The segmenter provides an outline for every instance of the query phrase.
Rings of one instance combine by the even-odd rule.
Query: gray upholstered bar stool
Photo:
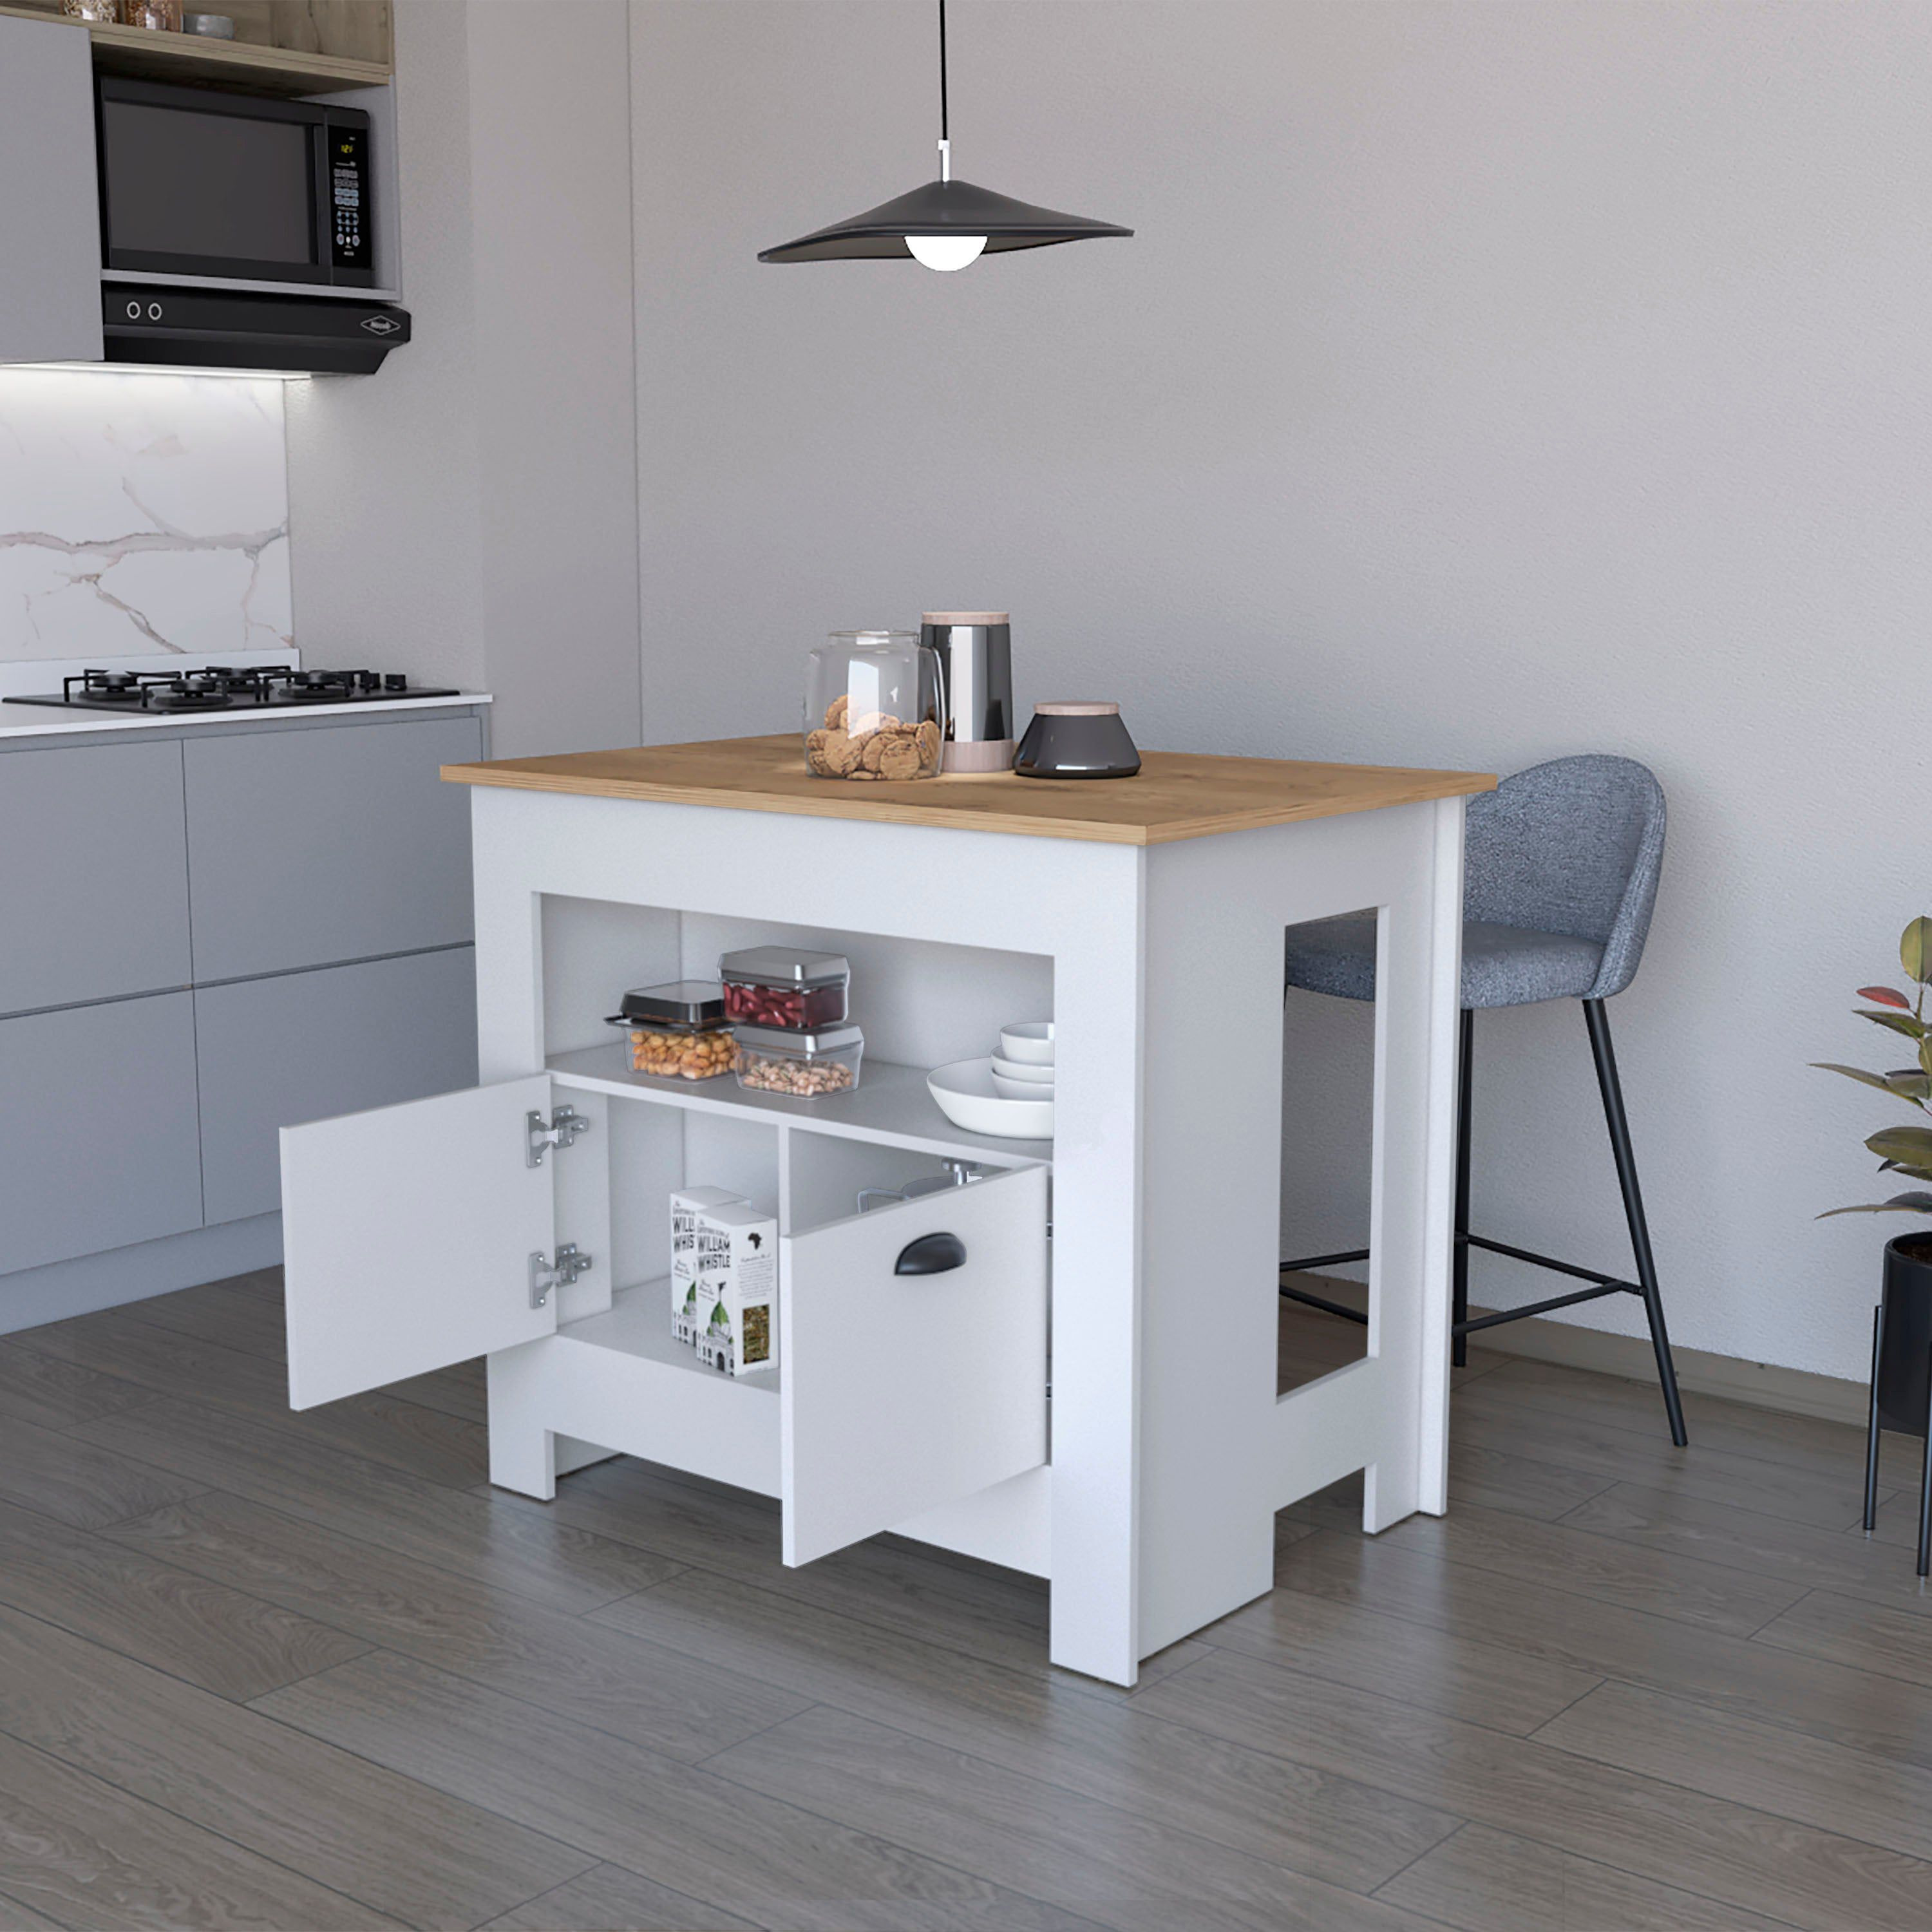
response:
[[[1468,804],[1454,1258],[1454,1361],[1463,1363],[1469,1333],[1612,1294],[1630,1292],[1644,1301],[1672,1440],[1680,1447],[1688,1441],[1604,1003],[1630,983],[1642,956],[1658,882],[1665,835],[1666,800],[1655,777],[1641,764],[1611,755],[1586,755],[1550,761],[1516,774]],[[1634,1282],[1478,1236],[1468,1229],[1474,1010],[1572,998],[1582,1001],[1639,1277]],[[1358,914],[1289,929],[1286,977],[1288,986],[1362,1001],[1375,997],[1375,916]],[[1472,1247],[1531,1263],[1592,1285],[1540,1303],[1468,1320],[1468,1255]],[[1360,1312],[1284,1283],[1282,1295],[1359,1323],[1366,1320]],[[1283,1275],[1366,1259],[1366,1250],[1283,1262]]]

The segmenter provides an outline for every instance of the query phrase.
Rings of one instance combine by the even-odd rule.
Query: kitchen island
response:
[[[779,1498],[788,1563],[889,1530],[1048,1579],[1054,1663],[1126,1685],[1146,1658],[1271,1587],[1275,1511],[1359,1468],[1369,1530],[1444,1506],[1453,1142],[1464,798],[1494,784],[1484,775],[1149,753],[1138,778],[1090,784],[977,776],[862,784],[809,778],[791,736],[448,766],[445,778],[472,787],[481,1088],[285,1132],[283,1152],[292,1401],[303,1407],[482,1354],[489,1355],[493,1480],[547,1498],[561,1474],[618,1451]],[[1285,1396],[1276,1388],[1283,932],[1291,924],[1374,908],[1381,913],[1366,1355]],[[717,950],[750,938],[832,946],[854,960],[854,1017],[878,1016],[858,1088],[813,1100],[638,1074],[602,1023],[627,986],[714,974]],[[722,1184],[777,1216],[781,1256],[777,1373],[720,1377],[672,1340],[663,1258],[670,1189]],[[1055,1135],[1050,1142],[987,1138],[949,1124],[920,1076],[938,1059],[988,1052],[1000,1024],[1050,1017],[1057,1028]],[[904,1186],[951,1161],[972,1162],[979,1180],[860,1214],[856,1190]],[[929,1276],[894,1270],[914,1243],[953,1234],[964,1264]]]

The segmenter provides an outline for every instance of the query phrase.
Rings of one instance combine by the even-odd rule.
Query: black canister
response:
[[[1022,776],[1044,778],[1106,778],[1130,777],[1140,771],[1140,757],[1114,702],[1063,701],[1039,704],[1013,760],[1013,769]]]

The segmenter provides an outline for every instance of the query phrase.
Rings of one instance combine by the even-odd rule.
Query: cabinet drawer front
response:
[[[187,742],[188,816],[193,854],[194,976],[198,982],[311,967],[462,943],[472,937],[468,792],[440,782],[439,766],[480,755],[481,727],[473,718],[442,718],[238,734]]]
[[[206,1218],[210,1225],[274,1210],[280,1206],[279,1128],[392,1105],[473,1084],[477,1078],[473,950],[467,946],[202,988],[194,994]]]
[[[182,993],[0,1020],[0,1272],[10,1271],[182,1232],[202,1223],[191,997]]]
[[[188,886],[180,745],[171,742],[20,752],[0,755],[0,824],[14,830],[0,844],[0,902],[8,912],[6,943],[0,947],[0,1012],[14,1012],[185,986],[190,978]]]
[[[782,1240],[780,1298],[784,1558],[800,1564],[1039,1466],[1047,1459],[1047,1170],[1035,1166],[832,1224]],[[901,1262],[951,1258],[933,1238],[950,1235],[962,1255],[940,1273],[897,1273]]]

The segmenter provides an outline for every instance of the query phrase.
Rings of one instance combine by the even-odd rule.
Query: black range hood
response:
[[[368,374],[377,370],[391,349],[411,339],[410,316],[401,308],[342,298],[214,291],[165,285],[107,283],[102,287],[105,361],[110,364],[306,374]]]

